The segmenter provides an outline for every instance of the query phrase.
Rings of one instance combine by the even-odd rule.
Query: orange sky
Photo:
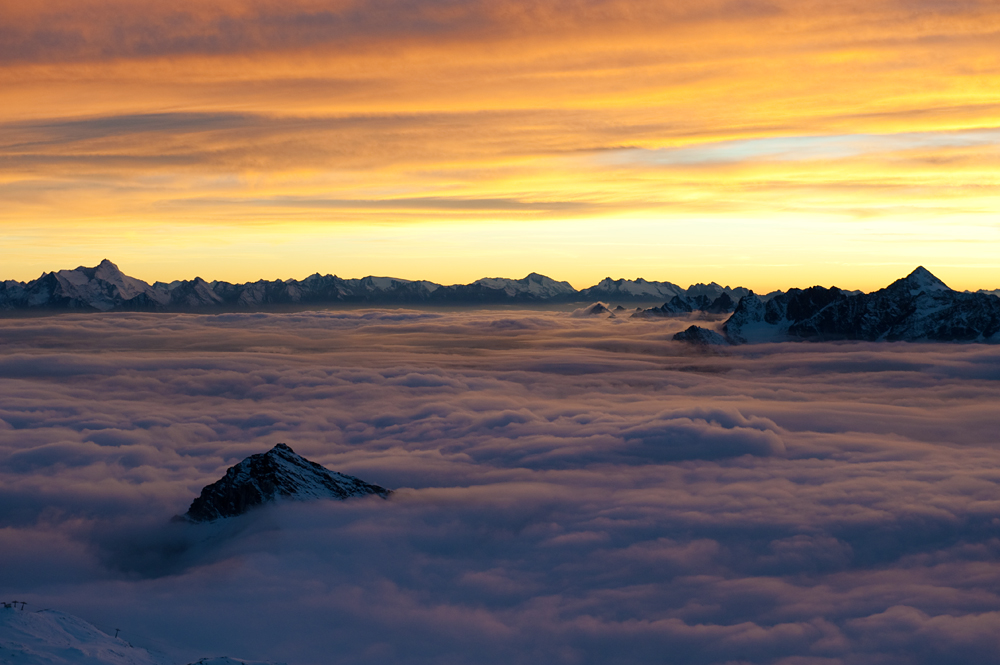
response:
[[[4,253],[1,278],[30,279],[45,271],[112,259],[127,272],[150,281],[194,277],[235,281],[332,273],[347,277],[381,274],[451,283],[538,271],[583,288],[606,276],[742,284],[761,291],[815,283],[873,290],[923,264],[955,288],[1000,288],[1000,5],[995,0],[737,1],[258,0],[0,2],[0,231]]]

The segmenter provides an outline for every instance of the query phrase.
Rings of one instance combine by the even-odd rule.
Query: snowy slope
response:
[[[12,665],[180,665],[175,660],[131,645],[126,640],[109,635],[79,617],[53,610],[30,611],[0,606],[0,663]],[[191,665],[283,665],[267,661],[251,661],[222,657],[202,658]]]
[[[255,506],[280,499],[302,500],[321,499],[344,499],[375,494],[385,499],[391,492],[379,486],[367,483],[355,477],[331,471],[298,455],[287,445],[279,443],[266,453],[252,455],[230,468],[222,479],[205,487],[198,498],[194,500],[184,517],[191,521],[202,522],[240,515]]]
[[[676,295],[685,295],[685,290],[680,286],[667,282],[648,281],[641,278],[634,280],[619,279],[614,281],[609,276],[593,286],[579,291],[581,298],[610,301],[633,301],[637,300],[650,301],[669,300]]]
[[[18,610],[8,607],[0,607],[0,662],[21,665],[177,665],[164,657],[155,655],[143,649],[134,647],[124,640],[108,635],[80,618],[54,610],[44,610],[36,612]]]
[[[535,273],[531,273],[524,278],[518,280],[503,278],[484,278],[476,281],[472,284],[489,289],[503,292],[510,298],[549,299],[561,296],[576,295],[577,291],[567,282],[554,280],[546,276]]]

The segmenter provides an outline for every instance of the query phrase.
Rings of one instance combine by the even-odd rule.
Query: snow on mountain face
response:
[[[640,278],[633,280],[619,279],[614,281],[609,277],[601,280],[598,284],[580,291],[580,296],[588,299],[593,298],[598,299],[622,301],[633,300],[668,300],[676,295],[685,295],[685,290],[677,285],[669,282],[660,282],[650,281]]]
[[[952,290],[922,267],[909,275],[878,291],[867,294],[851,294],[835,288],[812,287],[804,290],[792,289],[764,303],[755,296],[744,297],[722,329],[733,344],[792,339],[840,339],[878,341],[941,341],[1000,342],[1000,300],[984,294],[960,293]]]
[[[766,305],[756,294],[752,292],[740,300],[734,312],[723,325],[723,330],[726,336],[732,343],[739,344],[761,341],[772,341],[785,331],[774,329],[777,325],[765,323]],[[767,304],[774,302],[777,298],[772,298]]]
[[[909,290],[911,296],[915,296],[922,292],[925,293],[931,293],[941,291],[953,291],[949,287],[927,270],[920,265],[909,275],[901,280],[897,280],[889,289],[898,284],[903,285]]]
[[[0,606],[0,662],[21,665],[174,665],[172,661],[131,645],[123,639],[110,636],[78,617],[51,610],[32,612]]]
[[[126,310],[146,310],[155,308],[157,303],[153,295],[153,289],[145,282],[126,276],[112,263],[105,259],[97,267],[87,268],[82,266],[72,270],[63,270],[44,274],[36,280],[7,289],[0,296],[0,308],[9,309],[36,307],[107,311],[115,309]]]
[[[493,290],[503,291],[509,297],[528,296],[535,299],[547,299],[560,296],[575,295],[576,291],[568,282],[555,280],[537,273],[531,273],[524,278],[517,280],[502,278],[483,278],[472,283]]]
[[[321,499],[344,499],[375,494],[386,499],[391,492],[379,486],[367,483],[355,477],[331,471],[298,455],[287,445],[279,443],[266,453],[252,455],[229,469],[222,479],[203,488],[200,496],[194,500],[184,517],[193,522],[204,522],[240,515],[255,506],[280,499],[302,500]]]

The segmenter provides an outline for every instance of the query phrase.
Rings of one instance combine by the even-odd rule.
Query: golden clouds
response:
[[[99,220],[104,229],[175,229],[192,244],[204,239],[191,229],[219,224],[300,234],[447,221],[451,226],[520,223],[523,235],[564,219],[567,245],[560,260],[539,252],[535,269],[560,274],[583,261],[603,277],[602,256],[590,245],[572,245],[580,225],[642,218],[646,233],[674,238],[680,225],[707,231],[686,234],[702,263],[716,263],[729,250],[710,229],[754,219],[744,232],[760,233],[768,219],[798,214],[803,245],[830,231],[817,220],[838,219],[880,247],[888,236],[870,220],[898,224],[900,241],[914,249],[899,260],[934,265],[925,240],[936,237],[931,218],[987,230],[999,202],[997,172],[1000,118],[1000,8],[993,3],[944,1],[796,2],[487,2],[483,1],[107,2],[85,1],[3,7],[0,14],[0,184],[3,232],[9,240],[40,224],[51,227],[54,246],[69,227],[86,244],[85,227]],[[686,279],[652,258],[634,269],[648,278]],[[838,249],[836,262],[871,261],[851,242]],[[407,248],[418,254],[431,251],[408,236]],[[93,235],[92,244],[106,243],[110,233]],[[266,260],[248,245],[241,255]],[[392,236],[381,236],[375,247],[389,247]],[[1000,281],[995,269],[977,279]],[[140,239],[124,252],[143,252]],[[705,271],[690,279],[718,279]]]

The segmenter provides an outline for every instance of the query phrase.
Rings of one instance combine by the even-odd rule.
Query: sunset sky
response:
[[[301,277],[317,271],[351,277],[377,274],[450,283],[537,271],[584,288],[606,276],[690,282],[711,280],[763,290],[818,284],[875,290],[921,264],[958,289],[1000,288],[1000,4],[993,0],[203,0],[45,0],[29,2],[0,1],[0,279],[33,279],[44,271],[113,260],[127,273],[149,281],[201,277],[233,281]]]

